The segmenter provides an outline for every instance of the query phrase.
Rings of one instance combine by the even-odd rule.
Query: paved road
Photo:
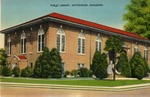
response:
[[[120,92],[116,92],[100,91],[92,91],[76,90],[65,90],[53,89],[33,88],[17,87],[0,87],[0,95],[1,95],[0,97],[150,97],[150,88],[138,90],[126,91]]]

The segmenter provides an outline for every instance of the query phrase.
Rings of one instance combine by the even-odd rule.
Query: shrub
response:
[[[80,68],[80,77],[89,77],[88,70],[87,68]]]
[[[22,77],[31,77],[33,73],[33,71],[31,67],[28,66],[24,69],[22,69],[21,74]]]
[[[136,67],[137,69],[137,65],[138,67],[138,69],[142,67],[143,67],[143,72],[145,73],[140,75],[144,77],[147,76],[148,72],[149,72],[149,68],[147,63],[144,59],[144,57],[143,59],[140,53],[141,52],[135,52],[133,56],[130,61],[131,71],[131,76],[136,78],[138,76],[134,76],[136,75],[135,72],[136,70],[137,72]],[[140,65],[139,67],[138,65]],[[141,71],[141,73],[142,73],[142,72]]]
[[[51,78],[61,78],[62,76],[62,70],[56,66],[54,66],[51,71]]]
[[[0,65],[0,75],[2,75],[3,66]]]
[[[2,71],[2,75],[5,76],[11,76],[12,73],[10,68],[8,66],[4,66]]]
[[[33,72],[33,77],[38,78],[46,78],[50,77],[51,66],[50,65],[50,52],[48,48],[46,46],[43,51],[42,55],[39,56],[35,63],[35,66]]]
[[[93,72],[92,70],[88,70],[88,74],[90,78],[91,76],[92,78]]]
[[[104,54],[100,54],[100,52],[95,52],[92,62],[92,66],[91,67],[93,68],[91,68],[93,72],[94,75],[98,78],[102,79],[107,77],[108,76],[107,73],[108,62],[107,61],[107,56],[103,53]]]
[[[140,80],[143,78],[144,74],[144,69],[142,65],[138,65],[137,67],[136,65],[134,72],[133,73],[133,77],[134,77]]]
[[[66,76],[70,74],[70,72],[69,71],[65,71],[64,73],[64,77],[68,77]]]
[[[78,70],[72,70],[71,73],[72,76],[77,77],[80,75],[80,71]]]
[[[127,54],[124,52],[123,51],[120,55],[120,57],[116,66],[116,69],[120,72],[121,72],[122,75],[126,77],[131,77],[131,69],[128,61]]]
[[[50,65],[52,69],[51,70],[50,76],[53,78],[61,78],[62,76],[62,61],[59,51],[55,48],[53,48],[50,53]]]
[[[95,72],[95,70],[100,63],[100,59],[101,53],[97,51],[96,51],[94,55],[92,60],[91,69],[93,72],[94,74]]]
[[[15,66],[12,70],[12,75],[13,73],[15,77],[19,77],[20,75],[20,70],[18,66]]]

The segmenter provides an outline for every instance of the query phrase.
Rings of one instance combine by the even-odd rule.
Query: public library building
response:
[[[26,67],[28,65],[32,67],[34,67],[35,62],[39,56],[43,51],[43,49],[46,45],[50,50],[53,48],[57,48],[61,55],[63,64],[62,65],[64,69],[64,70],[68,70],[70,71],[74,69],[78,69],[82,67],[87,67],[89,70],[95,50],[106,53],[109,53],[105,51],[104,52],[105,43],[107,39],[111,36],[120,36],[124,43],[123,47],[127,54],[129,59],[131,58],[135,51],[140,51],[142,56],[148,61],[148,62],[150,66],[150,41],[135,34],[114,28],[95,23],[64,15],[57,13],[52,13],[50,14],[49,14],[33,20],[17,25],[4,30],[0,31],[1,33],[5,34],[5,50],[7,51],[8,57],[8,63],[10,64],[11,68],[13,68],[17,65],[22,69]]]

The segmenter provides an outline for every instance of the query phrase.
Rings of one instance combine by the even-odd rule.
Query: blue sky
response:
[[[123,21],[122,16],[126,11],[125,8],[126,5],[130,3],[130,0],[1,0],[1,29],[3,29],[28,21],[50,13],[55,12],[71,16],[86,20],[109,26],[117,28],[122,29],[125,22]],[[84,6],[80,7],[74,6],[76,7],[71,6],[63,7],[57,6],[59,7],[53,7],[49,5],[52,4],[71,4],[69,5],[76,4],[101,4],[104,6],[88,7]]]

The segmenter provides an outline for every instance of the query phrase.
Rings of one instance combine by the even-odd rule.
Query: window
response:
[[[134,52],[138,52],[138,45],[136,44],[134,48]]]
[[[80,68],[85,68],[85,64],[81,63],[79,63],[77,64],[78,68],[77,67],[78,71]]]
[[[24,54],[26,53],[26,36],[24,32],[21,34],[21,53]]]
[[[85,54],[85,36],[83,32],[81,32],[78,37],[78,53],[81,54]]]
[[[144,51],[144,58],[147,62],[148,60],[148,47],[145,46]]]
[[[8,44],[8,55],[12,54],[11,53],[11,38],[9,37],[7,42]]]
[[[101,38],[99,33],[97,37],[96,38],[96,42],[95,40],[96,44],[95,42],[96,46],[95,44],[96,48],[96,52],[97,51],[101,52],[101,47],[102,49],[101,44]]]
[[[60,52],[65,52],[65,48],[66,40],[65,31],[63,29],[59,29],[57,32],[57,50]]]
[[[33,68],[33,64],[34,63],[30,62],[29,67]]]
[[[62,62],[62,74],[64,74],[65,70],[65,64],[66,63]]]
[[[38,51],[43,51],[44,47],[44,38],[45,40],[44,35],[44,31],[42,27],[41,26],[38,32]]]

